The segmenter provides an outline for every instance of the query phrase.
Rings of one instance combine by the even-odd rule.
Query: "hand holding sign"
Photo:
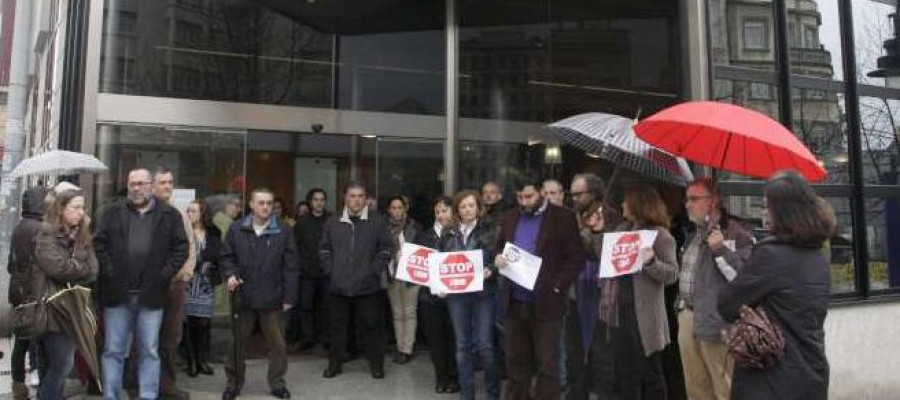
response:
[[[645,262],[652,260],[655,256],[652,247],[657,235],[657,231],[649,230],[610,233],[604,234],[603,247],[601,254],[599,278],[610,278],[640,272]]]
[[[423,286],[429,286],[430,277],[428,263],[429,256],[437,253],[435,250],[409,243],[404,243],[401,248],[395,279]]]
[[[444,293],[448,294],[477,292],[483,290],[484,271],[483,262],[483,252],[477,251],[437,253],[431,254],[428,259],[430,279],[430,288],[433,293]]]
[[[511,243],[507,242],[504,247],[503,253],[499,257],[503,258],[505,266],[499,269],[500,274],[505,276],[517,284],[529,290],[533,290],[542,265],[542,259]]]

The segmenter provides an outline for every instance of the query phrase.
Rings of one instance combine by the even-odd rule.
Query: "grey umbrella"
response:
[[[634,120],[617,115],[602,113],[584,113],[546,125],[545,130],[564,141],[583,150],[589,154],[597,156],[608,161],[617,166],[673,184],[684,186],[694,178],[688,164],[684,159],[655,148],[638,138],[632,128]]]
[[[96,338],[98,326],[93,310],[91,294],[91,289],[78,285],[74,286],[70,285],[47,299],[48,313],[74,343],[97,381],[98,387],[102,387],[99,381],[101,374],[99,357]]]
[[[61,150],[51,150],[26,159],[19,163],[10,175],[14,178],[31,175],[66,175],[86,173],[100,173],[108,171],[108,167],[92,155]]]

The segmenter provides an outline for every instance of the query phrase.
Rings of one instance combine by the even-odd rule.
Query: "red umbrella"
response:
[[[633,126],[639,138],[663,150],[707,166],[764,179],[768,178],[779,170],[794,169],[806,177],[809,181],[818,182],[824,180],[826,173],[816,158],[791,131],[762,113],[727,103],[702,101],[684,103],[665,109]]]

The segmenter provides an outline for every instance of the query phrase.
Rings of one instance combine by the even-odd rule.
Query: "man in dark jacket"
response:
[[[686,193],[686,207],[690,220],[696,227],[695,231],[689,238],[683,252],[679,280],[679,292],[676,307],[678,311],[678,340],[688,397],[694,399],[709,399],[726,400],[731,398],[732,364],[721,334],[727,325],[718,314],[716,306],[719,294],[735,277],[749,256],[752,246],[751,237],[738,221],[730,219],[722,207],[722,200],[716,183],[707,176],[690,183]]]
[[[563,318],[566,312],[567,293],[570,285],[584,267],[584,253],[575,215],[572,211],[551,204],[540,195],[541,180],[533,178],[523,178],[516,183],[516,194],[519,208],[506,212],[498,246],[498,254],[495,263],[499,269],[506,268],[508,260],[501,252],[505,243],[510,242],[530,253],[542,258],[541,268],[532,291],[507,279],[503,281],[501,288],[501,300],[505,314],[507,386],[504,391],[506,399],[558,399],[561,392],[559,378],[559,346]],[[536,377],[534,397],[531,393],[532,381]]]
[[[306,197],[310,212],[300,218],[294,228],[294,238],[296,242],[300,263],[300,301],[295,313],[299,316],[292,327],[294,344],[304,350],[312,348],[317,340],[326,341],[327,325],[328,279],[322,268],[319,253],[319,247],[325,222],[331,214],[325,210],[327,196],[324,190],[319,188],[314,188],[309,191]]]
[[[392,256],[392,246],[386,222],[366,206],[366,189],[361,183],[351,183],[344,191],[345,207],[341,215],[333,215],[325,223],[320,249],[321,263],[326,274],[330,279],[330,292],[329,309],[331,317],[332,342],[330,347],[329,364],[322,376],[326,378],[331,378],[341,373],[349,332],[348,327],[352,313],[360,317],[366,337],[366,353],[373,379],[384,378],[383,362],[384,354],[384,296],[381,278]]]
[[[188,244],[181,215],[177,210],[155,199],[151,191],[152,179],[148,169],[139,168],[130,171],[127,182],[128,192],[127,201],[111,204],[98,221],[94,239],[94,245],[100,271],[97,289],[99,301],[104,313],[105,345],[102,360],[104,391],[106,398],[118,399],[121,390],[124,361],[130,338],[134,334],[134,345],[138,346],[139,362],[139,398],[158,398],[160,374],[159,338],[170,281],[187,260]]]
[[[10,284],[8,294],[8,301],[10,305],[15,306],[25,303],[29,296],[30,269],[35,243],[35,239],[41,228],[48,190],[42,186],[36,186],[25,191],[22,197],[22,208],[21,219],[14,229],[11,242],[12,246],[9,256],[8,269],[10,276]],[[13,393],[15,400],[28,399],[28,389],[25,383],[25,358],[31,343],[28,339],[16,337],[11,360]]]
[[[240,309],[232,345],[238,349],[229,356],[225,369],[228,381],[222,399],[233,399],[240,395],[245,375],[245,351],[257,321],[269,349],[269,363],[268,382],[273,396],[277,398],[291,398],[284,379],[287,369],[286,346],[282,330],[284,313],[288,312],[297,303],[298,259],[292,232],[273,215],[274,195],[269,189],[257,188],[250,195],[251,215],[232,224],[224,242],[221,265],[228,289],[233,293],[240,289],[240,300],[235,305]]]

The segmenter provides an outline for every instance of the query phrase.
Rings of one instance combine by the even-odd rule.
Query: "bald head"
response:
[[[563,207],[565,192],[562,183],[554,179],[548,179],[543,182],[541,190],[542,197],[548,200],[552,204]]]
[[[502,200],[502,189],[498,183],[494,182],[485,182],[482,187],[482,199],[483,203],[487,206],[492,206],[498,203]]]

